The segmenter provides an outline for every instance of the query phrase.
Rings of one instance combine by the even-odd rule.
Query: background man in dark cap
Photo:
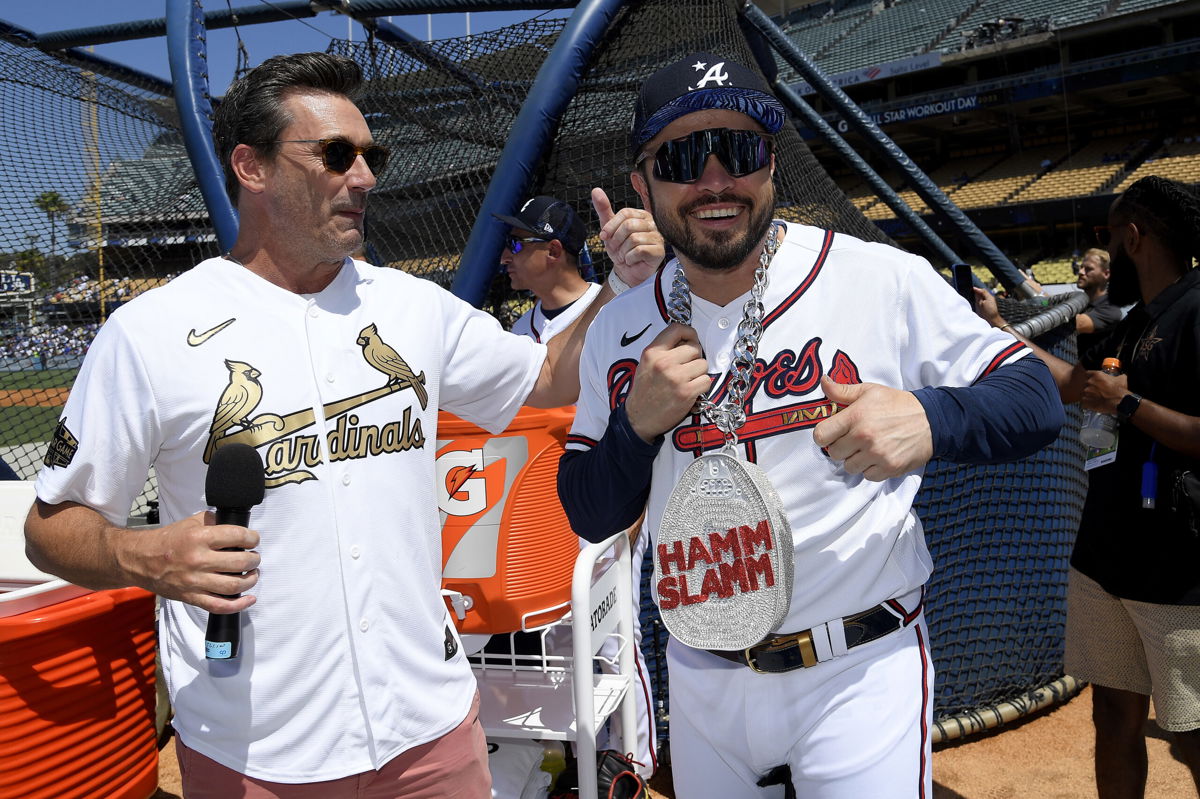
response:
[[[677,256],[658,275],[602,311],[589,331],[581,361],[581,396],[559,477],[560,494],[576,532],[596,541],[627,525],[647,503],[657,602],[668,629],[673,777],[677,797],[783,797],[786,781],[805,799],[930,796],[931,658],[921,599],[932,565],[912,503],[925,465],[934,455],[963,463],[1022,458],[1055,439],[1064,417],[1050,373],[1023,345],[983,324],[926,261],[891,247],[774,218],[774,137],[786,123],[786,113],[755,72],[721,55],[691,54],[651,76],[640,91],[631,132],[632,183]]]
[[[546,342],[577,319],[601,292],[601,285],[585,280],[581,273],[581,257],[586,247],[586,225],[569,203],[544,195],[527,200],[513,215],[493,215],[512,227],[501,259],[514,289],[531,291],[536,298],[535,306],[523,314],[512,327],[512,332]],[[637,264],[639,273],[650,273],[663,261],[664,243],[648,211],[631,207],[614,214],[604,191],[596,187],[591,194],[611,259]],[[649,674],[641,648],[641,630],[636,609],[634,613],[635,644],[634,651],[638,669],[633,690],[637,706],[636,751],[632,753],[644,777],[650,777],[657,767],[655,728],[650,702]],[[636,608],[639,604],[641,568],[647,542],[640,519],[631,528],[632,548],[633,600]],[[610,637],[599,654],[615,662],[618,641]],[[554,641],[562,647],[561,654],[570,655],[570,640]],[[613,270],[608,281],[619,292],[621,283]]]
[[[534,307],[524,313],[513,326],[512,331],[544,342],[577,316],[600,291],[600,285],[586,281],[580,272],[581,254],[585,247],[586,227],[571,205],[549,196],[538,196],[529,200],[513,215],[493,215],[511,226],[501,260],[514,290],[532,292],[536,299]]]

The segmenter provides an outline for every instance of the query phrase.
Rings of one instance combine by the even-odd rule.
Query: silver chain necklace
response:
[[[751,294],[743,308],[743,317],[738,326],[738,335],[732,350],[727,395],[719,406],[704,395],[698,399],[696,409],[707,422],[716,426],[724,435],[727,448],[737,443],[736,432],[745,424],[746,416],[743,401],[749,388],[762,331],[765,310],[762,299],[767,283],[767,271],[778,247],[779,224],[774,222],[770,226],[766,242],[755,270]],[[692,315],[690,286],[681,264],[677,261],[668,302],[668,313],[672,321],[686,325],[690,324]]]

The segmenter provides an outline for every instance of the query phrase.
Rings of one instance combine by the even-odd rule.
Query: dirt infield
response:
[[[14,407],[18,406],[33,407],[58,407],[64,405],[69,392],[69,388],[44,388],[36,389],[0,390],[0,407]]]
[[[1063,705],[1055,706],[995,730],[935,749],[933,759],[934,799],[1090,799],[1096,796],[1092,767],[1094,741],[1091,720],[1091,687]],[[1193,799],[1197,796],[1188,771],[1171,747],[1169,737],[1151,721],[1147,725],[1149,772],[1146,799]],[[172,743],[160,753],[160,789],[152,799],[180,799],[182,792]],[[660,771],[652,782],[651,798],[660,799],[733,799],[726,797],[676,797],[670,787],[670,774]]]

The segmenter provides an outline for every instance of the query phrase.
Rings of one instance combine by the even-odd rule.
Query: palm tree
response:
[[[58,215],[63,214],[70,210],[70,206],[57,191],[45,191],[35,199],[34,205],[46,214],[50,225],[51,240],[50,255],[55,255],[56,245],[56,235],[55,220]]]

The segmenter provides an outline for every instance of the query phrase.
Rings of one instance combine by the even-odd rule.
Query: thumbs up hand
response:
[[[610,201],[603,189],[596,187],[591,192],[592,203],[601,226],[600,238],[618,276],[629,286],[638,285],[653,274],[665,257],[665,245],[650,213],[642,209],[630,207],[614,212]]]
[[[821,379],[822,388],[829,399],[843,407],[831,417],[818,424],[813,430],[814,441],[825,449],[831,459],[842,462],[843,469],[850,474],[862,474],[867,480],[880,481],[906,474],[923,466],[933,455],[932,433],[923,406],[912,393],[872,383],[841,385],[826,376]]]

